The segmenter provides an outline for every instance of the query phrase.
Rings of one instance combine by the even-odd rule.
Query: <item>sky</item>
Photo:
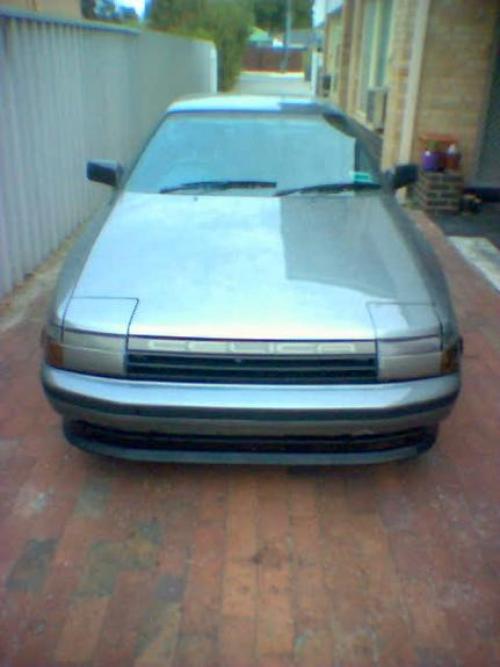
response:
[[[144,8],[145,0],[118,0],[116,4],[120,5],[124,7],[133,7],[136,11],[139,16],[143,14]]]
[[[315,0],[313,12],[313,17],[314,23],[315,25],[323,20],[324,14],[325,0]]]
[[[331,11],[335,9],[342,4],[343,4],[342,0],[315,0],[314,4],[313,15],[314,24],[316,25],[324,20],[325,16],[325,7],[328,7],[329,11]]]

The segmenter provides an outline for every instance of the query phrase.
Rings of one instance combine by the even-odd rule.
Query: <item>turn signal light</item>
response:
[[[441,370],[442,374],[451,374],[459,371],[460,365],[460,361],[463,345],[461,338],[454,344],[443,351],[441,357]]]
[[[41,339],[44,352],[44,356],[46,363],[53,367],[62,368],[64,364],[63,348],[60,341],[60,331],[58,327],[50,326],[50,325],[43,329]]]

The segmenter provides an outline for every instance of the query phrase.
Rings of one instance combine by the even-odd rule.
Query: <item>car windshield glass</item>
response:
[[[206,112],[174,114],[164,121],[139,159],[126,186],[127,190],[149,193],[171,192],[193,194],[198,187],[203,194],[235,194],[236,187],[215,187],[214,183],[242,183],[241,194],[252,196],[271,196],[277,191],[311,186],[328,183],[378,183],[378,178],[364,149],[358,140],[334,122],[319,114],[227,113]],[[245,183],[275,183],[275,188],[243,187]],[[211,187],[203,187],[204,182],[211,183]]]

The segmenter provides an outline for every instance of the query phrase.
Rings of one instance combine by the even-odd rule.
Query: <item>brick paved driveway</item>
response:
[[[0,337],[1,576],[2,580],[0,659],[1,666],[54,667],[58,665],[118,667],[258,666],[312,665],[326,667],[467,665],[473,667],[500,666],[500,422],[500,298],[447,244],[438,229],[419,218],[446,265],[463,327],[466,345],[464,390],[453,417],[444,425],[439,446],[420,461],[366,468],[308,470],[136,464],[93,458],[65,445],[57,419],[43,398],[37,377],[39,355],[38,342],[46,296],[34,303],[30,317]]]

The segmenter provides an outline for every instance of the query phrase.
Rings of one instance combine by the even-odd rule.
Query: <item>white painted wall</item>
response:
[[[0,299],[55,250],[63,239],[94,212],[109,195],[109,190],[85,181],[85,164],[89,158],[108,158],[127,163],[138,149],[159,118],[163,109],[175,98],[185,94],[200,92],[214,92],[215,49],[211,43],[158,33],[99,26],[92,23],[59,20],[0,7]]]

